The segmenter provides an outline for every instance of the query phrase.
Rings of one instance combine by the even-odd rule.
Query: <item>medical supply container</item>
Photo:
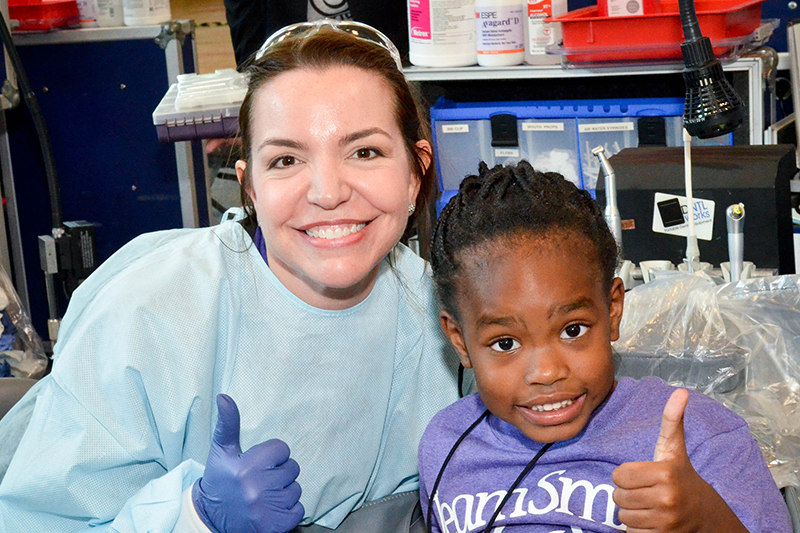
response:
[[[567,0],[527,0],[526,20],[524,26],[524,37],[525,41],[524,62],[532,65],[556,64],[560,62],[558,55],[546,54],[546,47],[561,42],[561,24],[556,22],[545,22],[546,18],[554,17],[564,14],[568,11]]]
[[[123,0],[123,12],[124,22],[126,26],[141,26],[159,24],[167,22],[171,19],[171,12],[169,0]]]
[[[79,26],[80,20],[80,13],[76,0],[8,0],[9,18],[18,22],[18,26],[14,28],[14,32],[45,32],[60,28]]]
[[[602,144],[609,157],[625,148],[644,146],[682,146],[682,118],[684,102],[682,98],[652,98],[636,99],[540,101],[458,103],[440,98],[431,109],[431,116],[437,172],[442,196],[438,208],[442,208],[455,193],[464,177],[478,172],[478,165],[482,160],[490,167],[500,164],[512,164],[526,158],[538,170],[558,172],[581,188],[594,191],[600,170],[598,162],[591,149]],[[732,144],[732,135],[701,142],[703,144]]]
[[[677,0],[661,0],[657,12],[626,16],[605,16],[597,5],[587,6],[550,19],[561,24],[564,51],[568,61],[577,63],[669,59],[680,59],[682,55],[680,45],[685,41]],[[695,5],[698,22],[704,35],[711,40],[715,55],[722,56],[751,42],[757,42],[764,38],[764,33],[774,31],[771,24],[762,25],[761,16],[763,0],[696,0]]]
[[[240,107],[247,90],[247,76],[233,69],[221,69],[213,73],[201,74],[192,73],[177,75],[177,83],[171,85],[152,115],[159,139],[163,142],[171,142],[210,138],[222,138],[235,135],[238,130],[238,119]]]
[[[474,65],[477,61],[475,30],[475,0],[408,0],[409,46],[409,60],[413,65],[433,67],[454,67]]]
[[[93,0],[95,11],[96,22],[99,27],[111,27],[124,25],[123,6],[122,0]]]
[[[478,64],[482,66],[508,66],[522,64],[524,57],[524,7],[520,0],[476,0],[475,13],[477,53]]]

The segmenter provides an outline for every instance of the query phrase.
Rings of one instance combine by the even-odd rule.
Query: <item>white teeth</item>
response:
[[[550,404],[536,405],[530,406],[531,410],[542,412],[547,411],[554,411],[570,405],[573,403],[573,400],[569,399],[561,402]]]
[[[362,223],[360,224],[353,224],[345,226],[339,226],[323,228],[314,228],[305,231],[308,235],[316,238],[329,239],[334,239],[344,237],[362,230],[366,224]]]

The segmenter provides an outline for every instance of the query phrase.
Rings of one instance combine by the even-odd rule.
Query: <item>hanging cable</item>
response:
[[[63,220],[60,192],[48,131],[36,97],[32,89],[15,46],[5,17],[0,12],[0,36],[17,76],[18,86],[31,115],[41,149],[50,198],[52,227],[54,234],[61,231]]]

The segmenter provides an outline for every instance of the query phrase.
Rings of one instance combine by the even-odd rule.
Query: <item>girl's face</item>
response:
[[[586,425],[594,411],[610,393],[615,383],[610,341],[618,339],[624,296],[622,281],[615,278],[610,294],[604,291],[593,247],[586,239],[569,232],[550,232],[543,236],[496,240],[460,254],[465,269],[460,278],[457,298],[460,322],[446,312],[442,312],[442,325],[458,352],[464,366],[474,369],[478,390],[486,406],[494,415],[515,426],[531,439],[542,443],[566,440],[576,436]]]
[[[419,189],[419,178],[414,175],[399,127],[396,123],[394,97],[388,85],[376,74],[353,67],[334,67],[324,70],[296,70],[284,73],[259,88],[255,96],[251,121],[252,147],[251,187],[247,191],[253,202],[265,240],[269,267],[289,290],[310,305],[327,309],[343,309],[362,301],[371,291],[381,261],[401,237],[407,224],[409,204],[413,204]],[[247,164],[240,160],[235,167],[241,183]],[[418,147],[431,150],[427,141],[419,141]]]

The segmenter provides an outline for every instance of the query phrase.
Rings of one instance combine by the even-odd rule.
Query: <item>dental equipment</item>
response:
[[[730,205],[726,210],[726,221],[728,236],[728,248],[729,254],[731,282],[737,282],[740,280],[743,268],[743,232],[745,217],[744,203]]]
[[[685,192],[688,211],[687,215],[688,221],[687,246],[685,259],[690,272],[694,271],[693,265],[700,262],[700,256],[697,237],[695,232],[694,215],[694,206],[692,182],[691,136],[685,128],[683,131],[684,151],[684,162]]]
[[[605,179],[605,184],[606,206],[604,210],[604,217],[612,233],[620,251],[622,250],[622,246],[621,219],[617,204],[616,180],[614,172],[604,152],[604,147],[601,145],[594,148],[591,153],[598,158]]]
[[[681,47],[685,67],[683,71],[684,84],[686,88],[685,97],[684,123],[690,134],[702,139],[712,138],[732,132],[744,121],[744,103],[725,77],[721,64],[715,56],[710,39],[702,35],[696,13],[694,0],[679,0],[678,4],[685,40]]]

